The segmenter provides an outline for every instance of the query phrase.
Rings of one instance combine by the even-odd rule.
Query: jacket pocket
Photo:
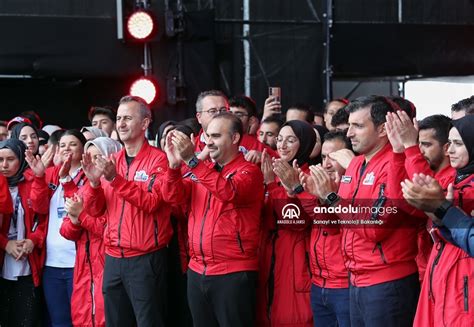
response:
[[[309,263],[306,246],[304,237],[296,242],[293,252],[293,267],[294,287],[296,292],[310,292],[311,284],[310,268]]]

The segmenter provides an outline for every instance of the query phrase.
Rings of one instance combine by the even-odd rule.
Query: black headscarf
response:
[[[176,121],[170,120],[162,123],[159,127],[156,138],[156,146],[161,149],[161,147],[160,142],[163,136],[164,130],[165,132],[166,127],[171,126],[169,125],[176,126],[178,123]]]
[[[9,187],[15,186],[24,179],[23,173],[27,169],[28,165],[25,159],[26,145],[21,141],[17,139],[9,139],[0,142],[0,149],[4,149],[6,148],[12,150],[20,162],[20,166],[17,172],[12,176],[7,178]]]
[[[465,175],[469,175],[474,173],[474,115],[467,115],[460,119],[452,121],[453,126],[457,129],[460,135],[467,150],[469,156],[469,160],[467,165],[463,168],[457,169],[457,176]]]
[[[19,140],[21,131],[24,127],[28,126],[32,128],[36,134],[39,142],[39,134],[38,130],[34,125],[27,123],[18,123],[12,128],[11,137],[9,138]],[[34,155],[37,155],[38,153],[39,147],[38,145],[38,149]]]
[[[291,128],[298,139],[300,144],[299,148],[295,156],[290,163],[290,165],[295,158],[299,166],[309,162],[309,157],[316,142],[316,136],[312,126],[308,123],[303,121],[296,120],[292,120],[285,123],[282,127],[288,126]]]

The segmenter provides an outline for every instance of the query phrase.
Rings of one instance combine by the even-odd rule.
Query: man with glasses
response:
[[[203,151],[208,152],[205,150],[206,144],[206,138],[204,133],[207,129],[208,125],[213,117],[220,113],[228,111],[229,106],[228,104],[228,100],[224,93],[218,90],[210,90],[208,91],[204,91],[199,94],[196,101],[196,117],[202,128],[198,134],[195,139],[195,151],[198,156]],[[199,157],[204,160],[207,155]]]
[[[244,134],[240,143],[239,149],[244,155],[246,160],[255,163],[261,162],[261,154],[265,148],[271,157],[278,157],[275,151],[268,146],[262,143],[254,136],[249,134],[250,127],[254,122],[258,120],[257,115],[257,111],[255,101],[249,97],[243,96],[232,97],[229,101],[230,112],[242,122]]]

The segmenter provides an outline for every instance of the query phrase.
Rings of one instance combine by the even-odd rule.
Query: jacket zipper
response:
[[[241,236],[240,237],[240,232],[237,232],[237,238],[238,244],[240,249],[243,254],[245,253],[242,243]]]
[[[377,242],[376,245],[373,250],[372,253],[374,253],[376,248],[378,249],[381,256],[382,260],[384,264],[387,264],[387,262],[383,251],[381,242]]]
[[[469,307],[468,292],[468,276],[464,276],[464,286],[463,290],[464,300],[464,311],[467,312],[469,311]]]
[[[158,247],[158,224],[157,220],[154,220],[154,232],[155,246]]]
[[[430,273],[429,284],[429,297],[433,299],[433,286],[432,284],[434,273],[435,268],[439,261],[442,253],[444,249],[445,245],[445,243],[441,241],[440,242],[440,247],[436,256],[431,267]]]
[[[87,239],[85,246],[87,260],[89,268],[90,274],[91,286],[90,291],[92,303],[92,312],[91,310],[92,325],[95,326],[95,295],[94,297],[95,287],[93,278],[92,261],[91,263],[90,252],[90,242],[89,233],[90,232],[86,231],[86,235]]]
[[[207,263],[206,265],[204,254],[202,240],[203,242],[203,233],[205,222],[207,215],[208,211],[210,207],[211,196],[212,196],[210,192],[208,192],[209,194],[206,209],[204,213],[201,225],[200,238],[200,249],[202,257],[203,265],[204,263],[204,268],[203,275],[205,275],[207,268]]]
[[[124,256],[124,251],[122,246],[121,248],[121,228],[123,217],[125,204],[125,200],[122,200],[122,206],[121,213],[119,221],[118,230],[118,246],[120,249],[122,259]],[[127,167],[127,169],[125,178],[128,182],[129,167]]]
[[[319,263],[318,257],[317,255],[317,251],[316,247],[317,243],[319,240],[322,232],[320,228],[318,235],[318,238],[317,238],[313,247],[315,257],[315,261],[316,265],[318,267],[319,273],[319,275],[322,279],[322,269]]]

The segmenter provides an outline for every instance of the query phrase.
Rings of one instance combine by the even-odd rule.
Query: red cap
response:
[[[10,130],[15,125],[19,123],[26,123],[31,124],[31,122],[28,118],[20,117],[22,116],[17,116],[10,120],[7,125],[7,129]]]

